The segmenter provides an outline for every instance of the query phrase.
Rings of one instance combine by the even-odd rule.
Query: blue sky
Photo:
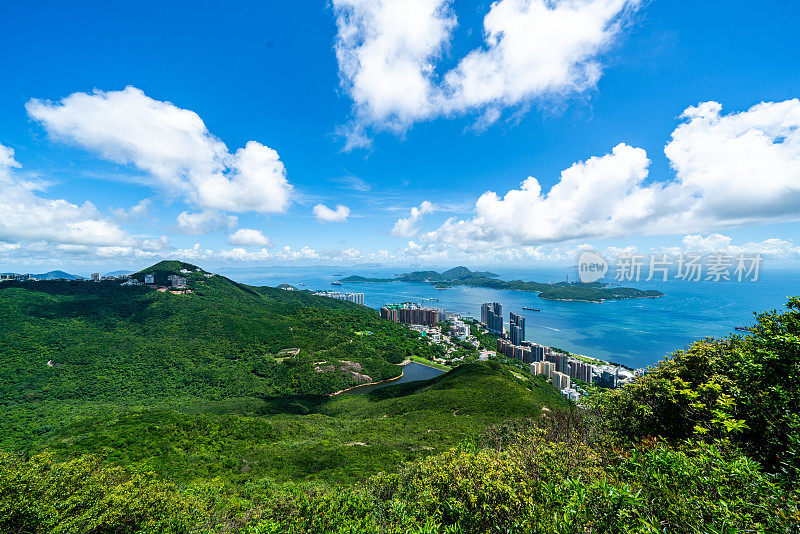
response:
[[[0,201],[0,271],[41,267],[110,268],[144,265],[162,258],[179,257],[205,264],[362,263],[451,265],[532,264],[567,262],[581,246],[606,251],[751,250],[784,259],[799,257],[800,175],[800,71],[797,66],[799,3],[779,0],[710,2],[611,0],[465,2],[437,0],[319,2],[139,2],[135,3],[7,1],[0,8],[0,179],[6,199]]]

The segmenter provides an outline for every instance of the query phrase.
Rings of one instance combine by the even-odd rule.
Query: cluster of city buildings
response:
[[[29,274],[6,273],[8,274],[0,274],[0,281],[82,281],[87,281],[87,279],[82,277],[70,278],[38,278]],[[91,273],[89,280],[94,282],[120,280],[125,278],[122,276],[102,276],[98,273]]]
[[[7,281],[5,280],[14,281],[25,281],[31,278],[29,274],[19,274],[12,273],[8,274],[0,274],[0,281]]]
[[[459,319],[453,319],[449,329],[449,333],[451,337],[455,337],[463,341],[467,340],[470,336],[470,326],[463,321]]]
[[[497,342],[497,353],[530,365],[530,369],[533,374],[546,376],[565,398],[576,401],[580,398],[580,388],[572,386],[574,380],[607,388],[615,388],[633,379],[637,372],[633,373],[619,366],[607,365],[595,365],[566,354],[561,353],[545,346],[525,340],[525,318],[511,311],[509,318],[509,329],[505,330],[502,318],[502,305],[498,303],[484,303],[481,308],[481,321],[488,331],[501,336]]]
[[[440,310],[435,308],[424,307],[415,303],[403,303],[401,304],[388,304],[380,309],[380,313],[382,318],[398,323],[413,325],[423,325],[431,327],[438,326]]]
[[[155,273],[145,274],[142,281],[129,275],[125,276],[125,281],[120,284],[123,286],[132,286],[147,285],[160,290],[173,290],[177,291],[184,290],[187,288],[188,281],[186,277],[175,275],[168,275],[167,278],[169,285],[156,287]]]
[[[532,364],[542,362],[552,363],[555,371],[564,374],[573,379],[577,379],[591,384],[595,371],[595,366],[571,356],[555,351],[549,347],[523,340],[519,341],[519,344],[514,344],[508,339],[498,339],[497,349],[498,353],[525,363]]]
[[[313,295],[337,299],[355,303],[360,305],[365,306],[364,293],[344,293],[332,291],[317,291]]]

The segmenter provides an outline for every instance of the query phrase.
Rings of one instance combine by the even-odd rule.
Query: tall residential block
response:
[[[525,339],[525,318],[522,316],[513,312],[510,312],[509,333],[512,344],[520,346]]]
[[[530,363],[530,369],[532,374],[543,375],[548,378],[552,378],[555,372],[554,365],[552,362],[542,361]]]
[[[407,303],[400,305],[387,305],[380,310],[382,318],[405,324],[424,325],[434,327],[438,325],[439,319],[439,309],[426,308],[413,304]]]
[[[345,293],[343,300],[349,301],[357,304],[364,305],[364,293]]]
[[[481,307],[481,322],[484,323],[489,331],[499,335],[503,334],[502,303],[493,302],[495,303],[484,303]]]
[[[553,384],[556,388],[560,390],[565,389],[570,387],[570,377],[566,374],[557,371],[553,373],[552,380]]]

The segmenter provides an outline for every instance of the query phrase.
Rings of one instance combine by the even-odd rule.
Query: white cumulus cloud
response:
[[[723,220],[736,224],[768,220],[795,219],[800,215],[800,100],[794,99],[775,103],[771,102],[761,103],[744,112],[721,115],[722,105],[716,102],[706,102],[687,109],[682,116],[685,120],[673,133],[665,151],[682,187],[698,200],[692,207],[694,217],[700,219]]]
[[[730,236],[716,233],[706,235],[698,234],[690,234],[683,237],[680,246],[672,247],[666,247],[662,250],[675,255],[682,253],[708,254],[719,253],[731,255],[744,254],[760,254],[765,257],[772,258],[800,258],[800,246],[790,241],[778,238],[770,238],[759,241],[752,241],[739,244],[735,244]]]
[[[12,242],[23,241],[40,241],[80,245],[132,244],[134,240],[114,222],[102,216],[95,206],[89,201],[79,205],[61,199],[51,199],[41,195],[44,185],[38,182],[24,180],[17,171],[21,166],[14,158],[14,152],[11,148],[0,145],[0,241]]]
[[[435,60],[442,52],[455,25],[455,18],[449,7],[449,0],[333,0],[338,31],[335,48],[339,65],[342,85],[353,99],[355,112],[360,120],[398,131],[404,130],[414,121],[434,113],[434,92],[431,82]],[[348,134],[348,147],[369,145],[369,141],[360,125],[353,125]]]
[[[608,154],[576,163],[561,173],[560,180],[545,193],[536,177],[527,177],[518,189],[512,189],[502,196],[490,191],[480,196],[475,205],[475,215],[469,219],[451,219],[425,236],[428,241],[453,244],[464,250],[477,250],[564,241],[580,238],[611,238],[638,235],[673,234],[768,222],[800,220],[800,99],[783,102],[759,104],[744,112],[722,116],[720,104],[708,102],[687,109],[664,150],[677,177],[671,180],[647,182],[650,162],[644,150],[623,144],[618,145]]]
[[[223,142],[211,134],[200,117],[193,111],[180,108],[169,102],[154,100],[135,87],[128,87],[120,91],[75,93],[57,102],[32,99],[25,105],[29,115],[41,123],[52,137],[84,148],[118,164],[132,164],[152,177],[155,186],[171,195],[179,195],[201,209],[267,213],[284,212],[289,206],[292,187],[287,180],[284,166],[276,151],[255,141],[250,141],[243,147],[231,153]]]
[[[313,213],[318,220],[322,222],[343,222],[350,216],[350,209],[343,205],[337,205],[335,210],[332,209],[323,204],[318,204],[313,207]]]
[[[228,240],[230,244],[241,246],[265,246],[269,247],[272,246],[272,242],[270,238],[264,235],[261,231],[255,229],[241,228],[230,235]]]
[[[177,218],[179,232],[195,235],[205,234],[224,229],[230,230],[234,228],[238,221],[238,217],[211,210],[206,210],[199,212],[189,212],[185,211],[180,213]]]
[[[502,109],[546,97],[567,95],[593,88],[602,74],[601,53],[613,45],[628,14],[641,4],[643,0],[500,0],[493,3],[483,21],[484,45],[467,53],[449,72],[437,73],[437,67],[448,50],[457,23],[450,0],[333,0],[338,29],[336,49],[342,85],[353,100],[354,121],[345,130],[348,148],[370,145],[368,127],[403,132],[414,122],[452,113],[482,112],[479,122],[484,126],[500,118]]]
[[[419,207],[412,207],[409,216],[404,218],[399,218],[392,229],[391,234],[397,237],[407,238],[415,235],[418,231],[417,223],[422,219],[423,215],[435,212],[435,207],[430,201],[423,201]]]

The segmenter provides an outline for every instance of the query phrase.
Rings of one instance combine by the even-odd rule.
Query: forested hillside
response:
[[[0,323],[5,326],[0,341],[0,445],[22,451],[69,422],[99,413],[116,412],[123,407],[185,407],[212,402],[250,406],[257,399],[293,395],[324,395],[357,384],[355,376],[341,361],[356,363],[362,374],[376,381],[400,375],[399,363],[410,354],[425,354],[432,349],[405,328],[380,319],[375,311],[347,302],[296,292],[240,285],[222,276],[209,276],[192,265],[175,262],[163,262],[137,274],[154,273],[157,284],[163,284],[171,273],[188,277],[192,294],[177,295],[143,286],[121,286],[119,282],[52,281],[40,282],[4,282],[0,287]],[[188,275],[181,275],[180,268],[193,271]]]

